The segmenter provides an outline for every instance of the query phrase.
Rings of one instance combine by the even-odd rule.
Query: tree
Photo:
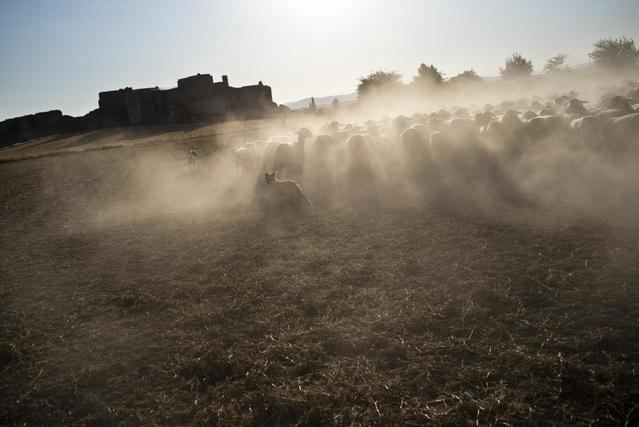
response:
[[[596,65],[603,68],[616,69],[623,69],[635,65],[639,56],[639,51],[635,45],[634,39],[622,37],[617,39],[607,38],[609,39],[601,39],[594,43],[594,50],[588,54],[594,61]]]
[[[520,53],[514,53],[506,59],[505,68],[500,68],[500,73],[503,78],[514,78],[527,77],[531,75],[533,70],[533,66],[531,61],[524,58]]]
[[[443,83],[443,75],[432,63],[429,67],[422,63],[418,69],[418,75],[414,77],[413,81],[415,84],[426,85],[437,85]]]
[[[339,100],[336,98],[334,98],[332,102],[332,107],[335,109],[339,108],[340,104]]]
[[[449,81],[450,83],[467,82],[467,83],[474,82],[478,82],[483,79],[478,75],[474,69],[470,69],[463,72],[453,77]]]
[[[568,55],[564,54],[560,54],[549,59],[544,67],[544,71],[548,73],[555,73],[568,71],[571,69],[565,63]]]
[[[379,70],[364,77],[360,77],[358,86],[357,87],[358,98],[381,90],[391,90],[399,88],[401,85],[401,75],[395,72],[388,72]]]
[[[314,97],[312,97],[308,107],[310,112],[314,112],[317,111],[317,107],[315,102]]]

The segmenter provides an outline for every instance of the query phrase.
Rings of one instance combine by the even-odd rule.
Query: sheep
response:
[[[241,148],[233,150],[234,159],[235,159],[236,170],[244,180],[252,181],[255,177],[256,172],[255,167],[255,161],[253,153],[249,148]]]
[[[336,121],[331,122],[325,126],[324,131],[328,133],[329,135],[334,137],[339,131],[340,127],[340,123]]]
[[[571,98],[566,95],[562,95],[554,100],[554,107],[558,109],[561,109],[570,99]]]
[[[337,146],[336,142],[331,136],[327,135],[319,135],[315,140],[313,147],[314,154],[321,156],[326,154],[326,153]]]
[[[301,176],[303,172],[304,162],[304,149],[305,139],[312,137],[312,133],[308,128],[303,128],[297,133],[298,137],[297,142],[293,144],[283,143],[278,145],[275,153],[274,162],[274,169],[284,173],[286,175],[294,174],[295,175]]]
[[[272,140],[268,140],[262,150],[262,154],[260,164],[260,172],[263,173],[275,169],[275,161],[277,148],[279,147],[280,143]]]
[[[336,171],[333,162],[338,145],[334,139],[327,135],[319,135],[310,147],[310,152],[309,161],[305,173],[305,186],[313,198],[315,206],[326,206],[331,204],[334,199],[334,188],[336,184]]]
[[[377,204],[378,201],[377,196],[376,178],[370,151],[364,135],[357,134],[350,137],[345,144],[348,159],[347,166],[346,177],[352,205],[364,205]]]
[[[639,113],[634,113],[608,119],[606,126],[609,135],[618,145],[639,150],[639,146],[637,144],[639,141]]]
[[[253,155],[255,160],[257,160],[259,156],[258,155],[259,151],[258,150],[258,146],[256,143],[252,142],[248,142],[243,145],[243,148],[249,149],[251,151]]]
[[[437,117],[431,117],[428,121],[428,125],[430,130],[433,131],[443,131],[445,127],[445,122],[441,119]]]
[[[573,137],[572,142],[579,146],[585,145],[592,149],[597,150],[603,148],[606,141],[604,137],[604,129],[603,122],[598,118],[592,115],[587,115],[570,120],[569,127]]]
[[[550,96],[539,96],[484,106],[482,104],[458,106],[452,101],[446,105],[447,110],[432,111],[398,116],[396,110],[388,109],[389,117],[370,120],[354,113],[350,124],[325,121],[318,139],[308,140],[311,131],[304,131],[266,147],[272,151],[272,160],[257,176],[277,170],[277,178],[289,178],[300,184],[315,206],[322,210],[330,202],[346,202],[350,191],[352,201],[363,201],[365,193],[374,194],[376,186],[378,194],[402,197],[429,197],[441,188],[455,196],[459,193],[481,192],[489,197],[518,193],[510,185],[509,172],[526,178],[539,158],[543,167],[564,167],[563,161],[574,154],[612,159],[615,151],[625,157],[639,146],[634,116],[629,117],[631,110],[627,99],[617,96],[628,94],[629,86],[609,89],[612,94],[595,109],[594,89],[588,92],[588,102],[567,91]],[[268,158],[267,151],[257,146],[264,153],[254,159]],[[631,99],[639,100],[635,92]],[[494,104],[497,98],[489,98]]]
[[[460,108],[454,112],[454,116],[461,119],[465,119],[469,120],[471,117],[467,109],[465,108]]]
[[[553,133],[564,130],[566,124],[563,117],[558,115],[545,115],[532,118],[529,122],[525,123],[525,127],[524,127],[526,135],[534,140],[546,137]]]
[[[588,113],[586,108],[585,108],[583,104],[587,102],[577,99],[570,99],[567,104],[565,109],[565,113],[568,114],[586,115]]]
[[[518,100],[517,100],[515,104],[515,108],[520,110],[527,109],[529,104],[527,100],[523,98]]]
[[[435,113],[435,117],[440,118],[440,119],[445,121],[451,118],[451,113],[444,109],[440,109]]]
[[[639,133],[639,113],[631,113],[612,119],[612,124],[615,128],[617,132],[621,132],[624,136],[632,136],[636,137]]]
[[[608,106],[612,98],[613,98],[617,95],[610,93],[606,93],[601,96],[597,102],[597,107],[601,109],[605,109],[612,108]]]
[[[453,133],[457,135],[461,135],[465,136],[473,132],[474,128],[474,123],[468,119],[454,118],[448,122],[448,130]]]
[[[413,115],[412,120],[414,123],[419,124],[426,124],[429,118],[429,115],[427,114],[421,114],[417,113]]]
[[[394,130],[395,135],[400,135],[403,130],[409,127],[410,123],[409,119],[404,116],[399,115],[395,118],[392,123],[392,127]]]
[[[296,148],[292,144],[286,143],[281,143],[277,145],[275,153],[274,162],[273,166],[275,170],[279,170],[283,175],[289,175],[291,168],[294,168],[294,164],[296,159]]]
[[[415,125],[412,128],[417,130],[422,136],[423,138],[428,139],[429,139],[430,135],[429,127],[425,124],[420,123]]]
[[[515,131],[522,127],[523,123],[519,117],[518,112],[514,110],[509,110],[504,113],[502,118],[502,122],[506,127],[512,131]]]
[[[366,127],[366,130],[370,135],[375,137],[379,136],[379,128],[375,122],[371,120],[369,120],[365,123]]]
[[[571,129],[580,133],[584,134],[588,134],[597,131],[597,127],[599,122],[595,116],[587,115],[582,117],[572,120],[569,125]]]
[[[299,210],[312,207],[312,203],[303,191],[298,183],[292,180],[279,180],[276,175],[277,171],[270,173],[265,173],[264,177],[267,185],[272,191],[270,199],[276,207],[284,207],[289,206]]]
[[[484,188],[504,198],[515,200],[517,193],[501,166],[498,157],[481,144],[476,143],[464,144],[469,139],[460,139],[460,135],[449,132],[434,132],[431,136],[430,142],[437,180],[431,185],[435,199],[438,203],[459,202],[466,200],[466,195],[474,194],[472,190],[460,194],[458,189]],[[493,121],[488,125],[490,129],[488,135],[495,136],[503,133],[504,141],[509,132],[502,122]],[[474,135],[466,134],[470,138],[474,139]],[[483,136],[488,137],[485,130]]]
[[[479,112],[475,114],[475,122],[477,126],[482,127],[487,126],[489,122],[495,118],[495,116],[489,111],[485,111],[487,112]]]
[[[431,151],[433,155],[436,159],[441,162],[445,162],[449,156],[450,146],[450,141],[446,133],[440,131],[436,131],[431,134],[430,139],[430,145]]]
[[[429,178],[425,175],[432,170],[432,160],[430,150],[430,144],[427,144],[424,136],[415,128],[408,128],[403,131],[400,138],[406,161],[407,171],[413,180],[420,181]]]
[[[620,96],[607,96],[609,97],[604,96],[600,102],[604,109],[612,109],[621,111],[625,114],[629,114],[633,112],[631,104],[627,98]]]
[[[544,108],[542,104],[537,100],[534,100],[531,104],[530,106],[532,110],[535,110],[540,111]]]
[[[634,88],[636,89],[631,90],[626,94],[626,98],[635,102],[639,101],[639,88]]]
[[[629,113],[622,110],[614,108],[609,108],[611,109],[606,109],[593,112],[596,116],[598,118],[605,121],[605,120],[613,118],[621,117]]]
[[[481,135],[487,138],[492,142],[496,142],[506,138],[510,132],[503,123],[497,120],[491,120],[487,125],[482,128]]]
[[[307,139],[313,136],[313,133],[307,128],[302,128],[297,132],[298,138],[298,143],[302,143]]]
[[[517,108],[516,103],[511,101],[505,101],[500,104],[500,108],[505,111],[512,110]]]
[[[424,154],[423,150],[425,146],[425,141],[424,136],[419,130],[414,127],[410,127],[412,128],[405,129],[400,136],[401,142],[405,151],[410,157],[415,156],[421,156]]]
[[[483,129],[482,136],[483,142],[491,149],[495,150],[496,154],[505,161],[512,161],[521,157],[525,149],[525,143],[524,138],[521,138],[524,128],[524,124],[514,130],[498,120],[493,120]]]

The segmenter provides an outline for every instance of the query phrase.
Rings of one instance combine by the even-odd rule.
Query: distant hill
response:
[[[318,108],[319,107],[330,105],[336,97],[340,102],[350,102],[355,101],[357,97],[357,93],[351,93],[349,94],[335,95],[331,96],[319,97],[315,97],[315,101]],[[286,103],[284,105],[294,110],[306,108],[308,107],[311,100],[311,96],[298,101]]]

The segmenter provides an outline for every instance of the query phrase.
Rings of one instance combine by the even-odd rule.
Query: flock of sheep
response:
[[[453,200],[464,201],[481,197],[513,203],[526,203],[530,201],[515,177],[530,153],[562,146],[590,152],[607,159],[639,157],[639,90],[634,86],[627,89],[623,96],[616,93],[603,95],[597,103],[580,100],[574,92],[559,96],[528,99],[485,106],[473,112],[463,108],[370,121],[358,125],[332,122],[315,129],[316,136],[307,128],[300,129],[294,142],[283,142],[275,140],[250,142],[233,151],[238,173],[245,181],[254,185],[259,199],[272,206],[291,206],[299,208],[311,205],[329,207],[341,203],[362,207],[376,205],[384,198],[411,197],[437,202]]]

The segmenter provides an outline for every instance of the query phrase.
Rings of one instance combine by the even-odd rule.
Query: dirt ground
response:
[[[228,213],[205,205],[189,211],[153,209],[135,204],[150,190],[136,179],[141,154],[154,149],[117,149],[0,163],[0,425],[88,424],[337,425],[405,424],[410,425],[638,425],[639,414],[639,222],[618,211],[605,217],[576,214],[562,205],[508,210],[490,216],[471,209],[390,205],[358,213],[347,209],[311,212],[299,218],[277,218],[239,207]],[[193,202],[176,192],[169,197],[177,206]],[[202,193],[213,184],[203,179],[195,190]]]
[[[267,131],[272,134],[281,127],[282,123],[275,120],[257,119],[255,120],[231,121],[212,124],[164,125],[111,128],[48,136],[26,142],[0,147],[0,163],[22,159],[28,159],[75,154],[79,152],[103,150],[145,145],[158,145],[175,144],[200,145],[214,139],[223,138],[227,140],[239,135],[243,138],[253,133]]]

